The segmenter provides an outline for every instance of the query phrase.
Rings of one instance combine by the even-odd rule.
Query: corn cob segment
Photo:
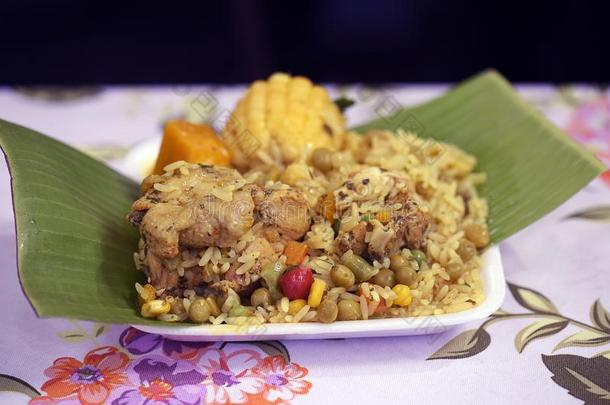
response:
[[[245,169],[259,162],[278,158],[285,163],[289,163],[309,154],[314,149],[320,147],[334,149],[340,145],[345,131],[345,119],[324,88],[312,84],[309,79],[299,76],[293,77],[283,73],[275,73],[266,81],[257,81],[252,84],[237,104],[223,131],[223,136],[233,152],[233,162],[236,167]]]

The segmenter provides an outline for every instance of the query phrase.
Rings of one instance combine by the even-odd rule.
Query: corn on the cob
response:
[[[233,153],[233,163],[240,168],[247,168],[257,161],[264,160],[264,156],[279,157],[286,163],[292,162],[316,148],[323,147],[334,149],[341,144],[345,128],[345,120],[337,106],[331,101],[328,94],[324,88],[312,84],[310,80],[304,77],[294,77],[281,73],[275,73],[266,81],[255,81],[239,101],[225,127],[223,134]]]

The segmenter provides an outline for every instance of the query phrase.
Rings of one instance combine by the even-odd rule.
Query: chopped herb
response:
[[[334,101],[334,102],[340,110],[342,113],[348,108],[355,104],[355,101],[344,96],[341,96],[341,97],[335,100]]]
[[[361,219],[363,221],[369,222],[373,218],[371,214],[366,214],[362,216]]]

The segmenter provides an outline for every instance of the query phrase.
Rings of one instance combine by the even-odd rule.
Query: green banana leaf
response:
[[[137,244],[137,232],[128,225],[124,218],[138,192],[137,185],[103,164],[68,146],[29,129],[0,120],[0,145],[6,156],[11,173],[17,233],[19,274],[23,289],[39,316],[55,316],[118,323],[150,323],[136,312],[134,282],[143,280],[143,275],[135,270],[132,257]],[[496,72],[485,72],[465,82],[441,97],[418,107],[376,120],[356,129],[363,132],[369,129],[403,127],[419,134],[455,144],[478,157],[478,170],[488,173],[488,181],[480,192],[488,199],[490,210],[489,224],[494,242],[499,242],[551,211],[604,170],[603,165],[520,99],[505,80]]]

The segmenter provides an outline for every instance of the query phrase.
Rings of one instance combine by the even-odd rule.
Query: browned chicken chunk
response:
[[[309,229],[311,221],[310,207],[304,197],[295,190],[290,188],[285,189],[267,189],[254,195],[257,217],[261,221],[268,227],[277,230],[280,235],[289,239],[297,240],[304,236]]]
[[[246,290],[258,279],[261,268],[275,252],[271,245],[282,240],[301,238],[308,230],[311,219],[307,202],[293,189],[267,190],[253,184],[247,184],[244,178],[235,170],[226,168],[190,164],[177,168],[172,174],[148,176],[142,183],[141,190],[143,194],[132,206],[132,211],[128,217],[129,222],[139,227],[145,248],[143,265],[153,287],[167,290],[174,294],[180,294],[185,289],[191,289],[211,287],[216,289],[231,288],[238,292]],[[255,237],[241,254],[256,252],[260,255],[246,273],[237,271],[242,264],[236,261],[221,273],[209,274],[208,268],[197,265],[198,259],[183,268],[177,264],[185,255],[189,257],[189,252],[203,251],[209,247],[234,248],[245,234],[257,228]],[[262,224],[253,228],[258,221]]]

